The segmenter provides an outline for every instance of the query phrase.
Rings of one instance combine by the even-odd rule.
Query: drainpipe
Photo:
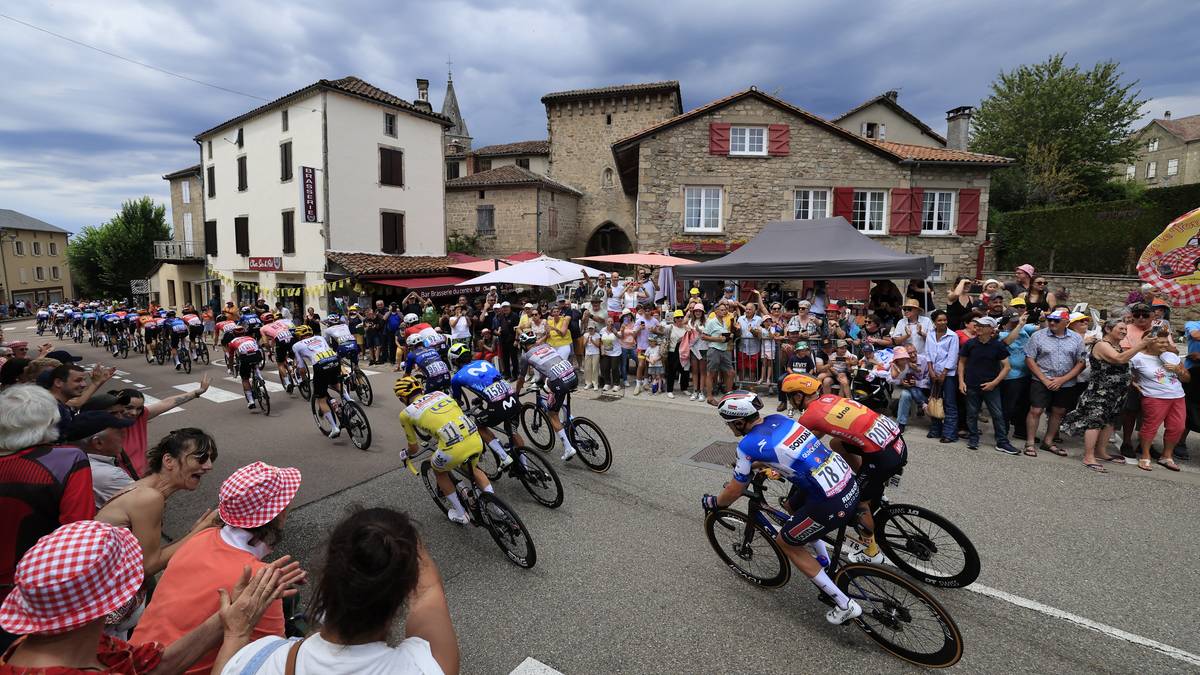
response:
[[[323,227],[324,235],[324,248],[327,253],[331,248],[329,196],[328,123],[327,105],[328,91],[322,91],[321,119],[322,123],[322,190],[324,205]],[[324,271],[328,270],[327,262],[322,265]],[[325,275],[321,274],[321,281],[325,282]],[[328,299],[326,308],[328,310]]]

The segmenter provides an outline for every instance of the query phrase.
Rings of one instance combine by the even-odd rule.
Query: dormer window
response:
[[[1148,152],[1154,152],[1158,150],[1159,144],[1159,138],[1152,138],[1148,143]]]
[[[870,122],[862,122],[860,131],[862,136],[869,139],[873,139],[884,140],[886,131],[886,125],[882,123]]]

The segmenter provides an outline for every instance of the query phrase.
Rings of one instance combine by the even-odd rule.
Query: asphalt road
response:
[[[197,491],[171,497],[165,530],[181,534],[204,508],[215,505],[219,485],[235,468],[256,460],[301,468],[304,478],[280,548],[316,570],[327,531],[353,504],[407,509],[417,518],[445,579],[466,673],[509,673],[529,656],[563,673],[904,672],[916,669],[878,649],[853,626],[830,627],[812,586],[796,574],[788,586],[771,592],[752,588],[719,563],[703,534],[699,495],[719,490],[729,471],[691,463],[691,456],[714,440],[732,440],[709,406],[654,396],[603,403],[587,393],[576,395],[575,412],[598,421],[613,444],[615,459],[611,472],[600,476],[553,458],[566,486],[566,502],[556,511],[539,506],[510,478],[499,481],[497,491],[518,511],[537,543],[539,561],[532,571],[510,565],[483,529],[453,526],[437,511],[419,480],[399,466],[395,452],[403,445],[389,371],[371,367],[377,402],[368,410],[376,438],[369,452],[358,451],[344,438],[334,442],[317,434],[304,400],[276,392],[270,417],[247,411],[243,401],[196,400],[151,423],[151,438],[181,426],[201,426],[217,438],[221,458]],[[1072,456],[1010,457],[997,452],[926,442],[920,423],[909,430],[910,464],[893,501],[919,503],[948,517],[970,535],[984,562],[979,582],[985,592],[930,589],[955,618],[964,637],[965,655],[955,670],[973,673],[1195,673],[1200,667],[1196,598],[1200,598],[1200,575],[1195,573],[1195,501],[1200,473],[1187,465],[1182,473],[1114,466],[1106,476],[1082,468],[1078,440],[1067,444]],[[164,398],[199,380],[203,367],[186,376],[133,355],[116,363],[126,386],[142,385],[149,396]],[[90,362],[112,363],[98,348],[65,344]],[[213,386],[237,395],[239,384],[224,380],[224,368],[212,365]],[[9,339],[34,339],[25,324],[5,324]],[[1081,627],[1080,619],[1125,631],[1133,638]],[[1138,637],[1176,649],[1174,656],[1138,642]]]

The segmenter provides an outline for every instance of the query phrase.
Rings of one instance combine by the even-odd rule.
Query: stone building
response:
[[[546,140],[532,140],[481,147],[471,153],[473,160],[471,173],[486,171],[504,166],[516,166],[540,175],[548,175],[549,168],[550,143]]]
[[[947,147],[947,140],[914,115],[898,104],[898,91],[890,90],[878,96],[866,101],[847,112],[830,120],[835,124],[865,138],[938,148]]]
[[[560,258],[573,257],[579,236],[579,201],[583,193],[577,189],[513,164],[509,164],[445,182],[447,234],[477,236],[477,255],[500,256],[519,251],[538,251]]]
[[[636,213],[637,249],[677,251],[695,257],[723,254],[755,235],[766,221],[843,216],[860,231],[897,250],[934,256],[936,279],[974,273],[977,250],[985,238],[990,171],[1011,161],[1002,157],[866,138],[752,87],[647,128],[614,143],[612,149],[622,190]]]
[[[1119,168],[1127,180],[1139,182],[1149,187],[1166,187],[1200,182],[1200,114],[1172,120],[1170,111],[1166,111],[1164,118],[1153,120],[1133,135],[1138,141],[1138,155],[1134,162]]]

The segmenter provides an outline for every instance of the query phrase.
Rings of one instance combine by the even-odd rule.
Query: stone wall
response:
[[[539,250],[536,226],[538,221],[537,212],[541,211],[541,251],[556,257],[569,256],[578,230],[577,209],[577,196],[540,189],[541,204],[539,209],[539,189],[533,186],[453,190],[446,190],[446,233],[477,234],[477,211],[479,207],[492,206],[494,211],[494,234],[479,236],[478,256],[501,256],[521,251]],[[559,236],[553,240],[549,239],[548,220],[550,207],[557,209]]]
[[[566,259],[576,255],[575,250],[579,240],[578,197],[543,189],[540,194],[539,212],[541,213],[541,250],[552,256]],[[552,227],[552,216],[554,221]]]
[[[613,143],[678,114],[679,102],[673,92],[646,95],[620,95],[613,97],[547,103],[546,108],[548,134],[551,150],[548,176],[584,192],[579,204],[579,231],[573,246],[575,253],[582,255],[588,239],[595,230],[606,222],[611,222],[624,229],[631,242],[636,242],[634,199],[621,189],[611,149]]]
[[[981,190],[979,235],[963,237],[957,235],[896,237],[879,235],[878,241],[896,250],[933,255],[944,267],[943,275],[974,274],[976,251],[985,236],[989,182],[988,171],[976,168],[906,166],[796,116],[755,99],[745,99],[659,133],[643,141],[639,151],[639,248],[658,250],[679,239],[719,237],[734,240],[751,239],[767,221],[794,218],[794,191],[799,188],[831,188],[840,186],[881,189],[918,187],[977,188]],[[708,150],[709,123],[716,122],[762,125],[787,123],[791,128],[789,156],[735,157],[711,155]],[[684,186],[713,184],[723,188],[721,233],[683,233]]]

